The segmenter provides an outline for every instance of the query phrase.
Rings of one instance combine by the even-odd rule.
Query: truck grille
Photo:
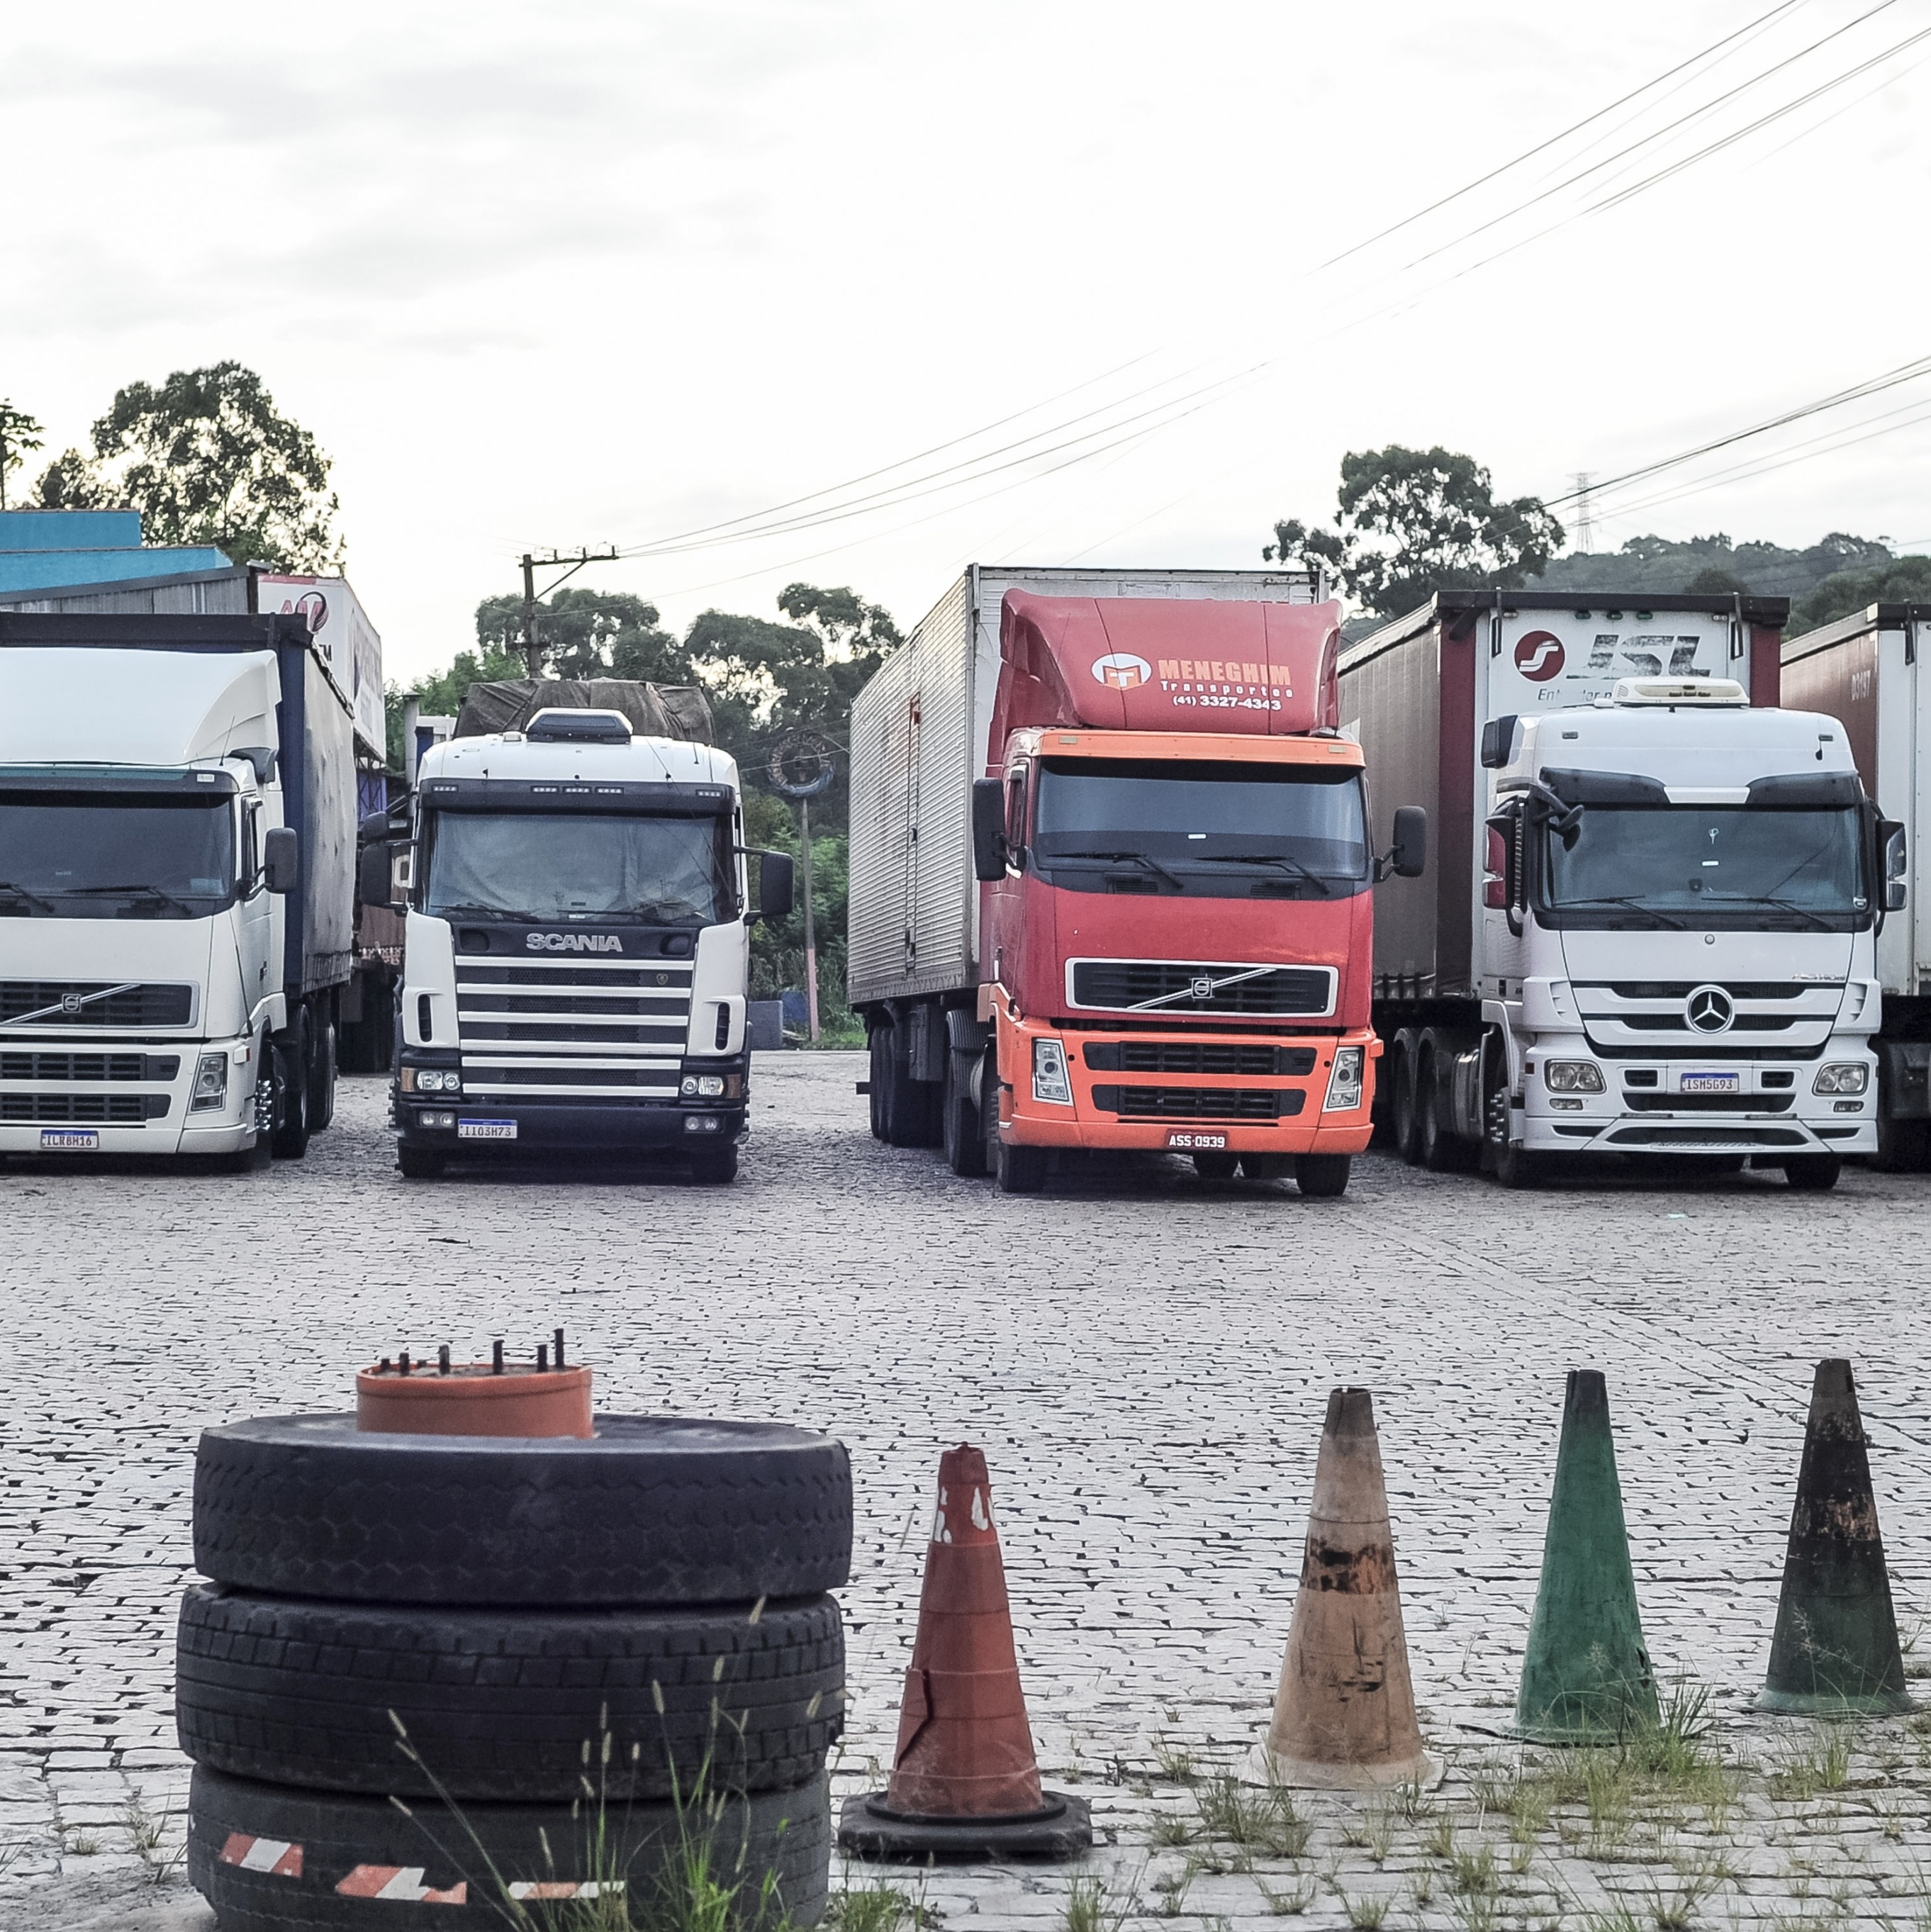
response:
[[[1272,1120],[1297,1115],[1305,1103],[1306,1094],[1299,1089],[1280,1090],[1248,1088],[1195,1088],[1162,1086],[1129,1087],[1107,1085],[1093,1089],[1093,1104],[1098,1110],[1115,1114],[1123,1118]]]
[[[22,981],[0,981],[0,1024],[14,1023],[42,1026],[158,1028],[185,1026],[192,1014],[193,988],[186,984]]]
[[[0,1080],[94,1082],[172,1080],[179,1073],[179,1055],[149,1055],[139,1053],[84,1053],[0,1052]]]
[[[689,1024],[693,967],[688,963],[645,966],[597,963],[575,956],[508,964],[489,963],[459,954],[455,960],[457,1004],[466,1093],[540,1098],[600,1096],[616,1092],[627,1097],[675,1098]]]
[[[1765,1114],[1782,1114],[1791,1111],[1795,1096],[1788,1093],[1779,1094],[1645,1094],[1625,1093],[1622,1103],[1626,1110],[1633,1112]]]
[[[1084,1064],[1090,1071],[1142,1073],[1186,1073],[1233,1076],[1308,1076],[1314,1070],[1317,1053],[1312,1047],[1277,1048],[1263,1046],[1188,1041],[1131,1040],[1087,1042],[1083,1049]]]
[[[70,1094],[46,1094],[0,1093],[0,1124],[142,1125],[148,1119],[164,1118],[169,1108],[167,1095]]]
[[[1069,1000],[1075,1006],[1126,1011],[1157,1010],[1175,1014],[1228,1013],[1282,1016],[1327,1014],[1333,1006],[1336,976],[1333,968],[1154,961],[1080,960],[1069,963]]]

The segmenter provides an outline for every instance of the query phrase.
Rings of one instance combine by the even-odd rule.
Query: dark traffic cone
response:
[[[907,1676],[893,1772],[887,1791],[852,1797],[842,1810],[838,1837],[842,1848],[863,1856],[918,1858],[1074,1856],[1092,1844],[1087,1802],[1042,1790],[1023,1696],[985,1459],[979,1449],[962,1444],[941,1457],[937,1499],[912,1660]]]
[[[1297,1786],[1363,1789],[1432,1781],[1438,1768],[1423,1754],[1414,1707],[1381,1461],[1369,1390],[1349,1388],[1331,1391],[1318,1456],[1302,1572],[1271,1728],[1261,1757],[1270,1780]]]
[[[1570,1371],[1540,1582],[1528,1639],[1518,1702],[1517,1726],[1522,1736],[1544,1742],[1607,1742],[1659,1720],[1657,1694],[1640,1624],[1603,1375],[1595,1370]]]
[[[1910,1708],[1864,1438],[1849,1361],[1831,1358],[1817,1365],[1768,1676],[1759,1707],[1774,1712],[1823,1716],[1891,1714]]]

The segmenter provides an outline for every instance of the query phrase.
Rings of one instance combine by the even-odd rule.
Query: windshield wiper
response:
[[[1813,928],[1828,931],[1838,930],[1830,920],[1813,910],[1784,898],[1768,895],[1755,896],[1748,902],[1759,904],[1771,905],[1809,922]]]
[[[1657,924],[1674,929],[1686,929],[1684,922],[1640,902],[1635,895],[1597,896],[1581,898],[1566,898],[1554,902],[1552,909],[1560,913],[1583,907],[1600,905],[1621,906],[1655,921]]]
[[[1065,858],[1080,858],[1136,863],[1171,883],[1177,890],[1185,892],[1185,882],[1174,872],[1145,854],[1127,850],[1071,850],[1052,856]]]
[[[190,919],[199,916],[185,901],[146,881],[122,884],[103,885],[64,890],[61,896],[65,897],[147,896],[177,909]]]
[[[1288,869],[1318,889],[1324,897],[1332,896],[1329,881],[1305,866],[1303,862],[1288,854],[1264,854],[1225,856],[1202,855],[1189,862],[1220,865],[1270,865]]]
[[[0,881],[0,895],[8,895],[43,908],[49,914],[57,914],[57,908],[52,901],[14,882]]]

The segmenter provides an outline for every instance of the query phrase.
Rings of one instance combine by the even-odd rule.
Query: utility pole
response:
[[[552,592],[587,563],[618,560],[619,552],[613,547],[594,552],[585,547],[571,555],[553,550],[541,556],[526,552],[520,560],[523,580],[522,643],[529,676],[533,680],[541,676],[542,650],[538,634],[537,602],[534,578],[535,568],[569,566],[547,589]]]
[[[1594,472],[1571,472],[1576,485],[1576,551],[1587,554],[1591,551],[1593,538],[1590,491]]]
[[[814,1044],[820,1036],[819,1000],[813,898],[812,851],[809,819],[808,796],[800,798],[805,953],[807,980],[808,1034]]]

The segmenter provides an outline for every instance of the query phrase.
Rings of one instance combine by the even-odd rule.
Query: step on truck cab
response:
[[[558,706],[537,710],[523,729],[453,737],[421,754],[406,844],[374,839],[364,847],[365,898],[382,892],[392,866],[407,894],[407,913],[394,1106],[400,1168],[409,1178],[434,1178],[453,1157],[664,1152],[686,1158],[700,1181],[729,1181],[748,1130],[749,1061],[745,1019],[750,920],[746,856],[759,856],[763,914],[781,917],[790,908],[791,861],[784,854],[745,852],[736,761],[708,744],[637,734],[621,710]]]
[[[1390,1128],[1404,1157],[1433,1168],[1478,1162],[1510,1186],[1560,1173],[1576,1156],[1608,1154],[1781,1169],[1794,1186],[1834,1185],[1843,1156],[1876,1147],[1872,1036],[1880,1022],[1874,947],[1898,841],[1861,787],[1844,726],[1833,716],[1777,708],[1783,598],[1649,596],[1639,610],[1546,592],[1447,592],[1342,655],[1343,727],[1360,738],[1372,766],[1431,774],[1443,832],[1438,867],[1428,881],[1392,881],[1378,894],[1375,1022],[1388,1048]]]
[[[357,776],[351,703],[303,616],[25,614],[0,612],[0,1154],[202,1155],[244,1172],[273,1154],[297,1158],[333,1114],[335,1028],[353,965]]]
[[[1338,1195],[1368,1137],[1377,1042],[1368,1021],[1372,881],[1387,864],[1418,871],[1426,832],[1419,812],[1402,816],[1393,853],[1378,860],[1370,844],[1363,754],[1336,729],[1339,610],[1307,572],[1105,572],[973,567],[871,680],[853,706],[849,988],[868,1029],[872,1130],[895,1145],[942,1144],[956,1173],[994,1172],[1007,1192],[1037,1190],[1055,1149],[1174,1150],[1210,1178],[1297,1177],[1305,1194]]]

